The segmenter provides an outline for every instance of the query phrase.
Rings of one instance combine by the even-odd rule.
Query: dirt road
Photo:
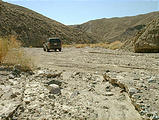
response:
[[[28,54],[33,57],[35,64],[39,68],[34,71],[34,75],[27,76],[21,75],[20,79],[12,76],[8,78],[10,82],[10,86],[5,82],[0,86],[5,94],[2,97],[2,103],[5,105],[0,105],[1,110],[0,114],[4,115],[8,118],[21,120],[22,119],[38,120],[66,119],[85,120],[83,119],[94,120],[141,120],[142,118],[147,119],[159,119],[159,90],[158,86],[159,82],[159,54],[139,54],[119,51],[115,51],[98,48],[64,48],[62,52],[45,52],[40,48],[25,48]],[[12,91],[18,91],[16,90],[23,91],[14,98],[14,101],[18,98],[19,103],[12,102],[13,100],[6,96],[12,95]],[[5,83],[8,87],[8,91],[5,91]],[[5,100],[10,101],[10,104],[4,103]],[[20,83],[23,87],[19,87]],[[11,111],[5,113],[9,109]],[[6,81],[6,76],[3,81]],[[11,94],[9,91],[11,88]],[[12,108],[8,107],[12,106]]]
[[[90,72],[104,73],[106,70],[123,71],[130,71],[134,69],[138,69],[150,71],[155,72],[159,72],[159,54],[152,54],[154,53],[148,54],[145,53],[141,54],[133,53],[117,51],[110,50],[99,48],[78,48],[80,49],[72,48],[66,48],[61,52],[43,52],[41,48],[36,48],[30,49],[30,48],[26,50],[33,56],[34,56],[36,65],[42,67],[51,68],[59,70],[75,71]]]
[[[130,61],[124,61],[119,59],[125,56],[120,53],[113,51],[101,49],[81,48],[83,49],[70,48],[66,48],[61,52],[43,52],[42,49],[36,48],[38,49],[32,48],[34,49],[28,49],[29,53],[36,58],[35,62],[37,66],[43,68],[47,68],[55,70],[63,71],[63,79],[67,84],[62,91],[63,97],[59,98],[56,102],[58,104],[56,108],[61,113],[60,116],[62,116],[62,110],[59,110],[59,105],[63,104],[61,109],[65,109],[64,106],[71,111],[71,114],[76,114],[69,118],[79,119],[83,119],[116,120],[126,120],[130,119],[137,120],[141,119],[139,114],[131,103],[129,96],[125,92],[121,93],[122,89],[121,88],[112,86],[109,82],[103,82],[104,80],[102,73],[103,73],[107,70],[117,70],[117,71],[130,69],[128,68],[122,67],[130,64]],[[65,102],[60,103],[59,101],[64,101],[64,97],[68,99],[69,103]],[[70,117],[61,117],[61,119],[67,119]],[[120,66],[119,62],[123,63]]]
[[[79,106],[81,111],[88,113],[83,115],[83,118],[95,119],[122,120],[132,120],[144,118],[147,118],[147,115],[150,118],[154,117],[157,118],[158,110],[157,112],[158,106],[155,105],[159,103],[157,91],[158,92],[158,88],[152,95],[151,91],[152,87],[148,82],[145,82],[145,77],[150,78],[153,76],[158,79],[159,78],[158,74],[159,70],[159,54],[149,54],[147,53],[143,54],[126,52],[115,50],[116,51],[99,48],[66,48],[61,52],[44,52],[39,48],[27,49],[30,54],[36,58],[35,61],[36,65],[42,68],[47,68],[55,70],[63,71],[63,79],[67,84],[63,90],[63,95],[68,98],[75,92],[80,93],[79,95],[74,96],[78,96],[69,100],[72,108],[69,109],[76,110],[75,106]],[[111,82],[104,82],[103,75],[104,72],[108,72],[110,76],[118,79],[122,79],[122,83],[127,86],[128,89],[127,92],[121,92],[122,90],[120,87],[113,86]],[[150,100],[145,100],[151,96],[155,96],[157,102],[155,103]],[[132,103],[135,98],[135,105],[139,100],[139,106],[149,106],[142,108],[138,108]],[[141,84],[150,87],[150,90],[146,88],[142,88]],[[149,116],[150,112],[156,112],[153,115]],[[142,99],[136,99],[137,94]],[[93,111],[93,113],[87,111],[87,108]],[[131,91],[134,95],[131,97],[130,95]],[[133,92],[136,90],[141,92]],[[157,86],[158,80],[155,85]],[[75,115],[76,117],[81,115]],[[65,102],[61,104],[66,104]],[[134,110],[137,109],[138,111]],[[149,94],[149,96],[146,95]]]

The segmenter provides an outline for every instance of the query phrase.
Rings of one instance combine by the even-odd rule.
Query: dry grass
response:
[[[69,45],[65,44],[61,46],[65,47],[63,48],[68,48],[73,47],[78,48],[82,48],[90,46],[90,44],[75,44]]]
[[[69,48],[74,46],[72,45],[71,45],[63,44],[62,47],[65,48]]]
[[[0,38],[0,62],[1,64],[14,65],[21,65],[24,69],[28,70],[26,69],[32,69],[33,67],[33,63],[30,56],[27,55],[21,46],[21,43],[15,39],[17,38],[13,36],[10,37],[6,38]]]
[[[109,44],[109,49],[112,49],[113,50],[121,48],[121,47],[123,44],[123,43],[119,41],[116,41]]]
[[[88,47],[90,45],[88,44],[75,44],[74,46],[77,48],[81,48]]]
[[[63,45],[64,48],[74,47],[77,48],[82,48],[86,47],[97,48],[97,47],[109,49],[116,50],[114,49],[119,49],[123,44],[123,43],[119,41],[114,41],[116,42],[108,43],[103,43],[89,44],[81,44],[67,45]]]
[[[0,38],[0,64],[2,62],[8,51],[8,45],[6,44],[8,44],[6,40],[4,39],[3,41],[2,38]]]

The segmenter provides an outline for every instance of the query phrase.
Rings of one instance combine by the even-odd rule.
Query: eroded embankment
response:
[[[153,76],[152,74],[144,72],[143,71],[139,73],[136,72],[135,75],[132,71],[132,73],[124,72],[111,72],[107,71],[109,72],[103,74],[104,79],[113,85],[121,88],[125,92],[127,93],[130,98],[132,103],[136,110],[137,110],[144,120],[158,120],[159,118],[158,113],[159,115],[158,104],[158,93],[159,91],[157,87],[158,83],[158,80],[159,76],[155,75]]]

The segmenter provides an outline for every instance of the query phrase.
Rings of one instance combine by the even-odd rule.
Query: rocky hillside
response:
[[[140,31],[134,39],[134,51],[137,52],[159,52],[159,18],[158,18],[154,20],[150,23],[150,24],[146,26],[146,28]]]
[[[48,18],[44,16],[33,11],[23,7],[11,4],[5,2],[1,2],[0,5],[0,36],[16,35],[20,41],[21,40],[24,44],[26,46],[41,46],[43,41],[44,40],[45,40],[49,37],[58,37],[62,39],[64,43],[70,44],[73,43],[91,43],[96,42],[96,40],[94,36],[86,33],[82,31],[75,29],[69,27],[62,24],[58,22]]]
[[[144,53],[147,52],[159,52],[159,18],[155,18],[157,19],[152,20],[145,28],[137,32],[135,36],[130,39],[126,40],[123,46],[122,45],[122,49],[129,50],[131,51]]]
[[[89,33],[93,33],[95,35],[99,37],[102,42],[112,42],[117,40],[123,42],[126,40],[130,39],[132,37],[140,30],[148,23],[154,19],[159,16],[159,12],[154,12],[150,13],[136,16],[129,17],[117,18],[113,18],[107,19],[107,18],[95,20],[90,21],[86,23],[79,25],[74,25],[71,27],[82,30]]]

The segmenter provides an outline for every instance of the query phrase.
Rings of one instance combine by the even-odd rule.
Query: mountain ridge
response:
[[[44,16],[27,8],[18,5],[14,5],[6,2],[0,2],[0,36],[4,36],[13,35],[17,36],[17,39],[23,42],[25,47],[26,46],[31,46],[35,47],[42,46],[43,41],[50,37],[58,37],[62,40],[64,44],[72,44],[99,43],[105,43],[117,41],[121,41],[123,43],[135,36],[136,33],[142,29],[150,22],[154,19],[158,17],[159,17],[159,12],[152,12],[147,14],[143,14],[135,16],[118,17],[110,18],[105,18],[94,20],[89,21],[85,23],[77,25],[69,25],[67,26],[61,23]]]
[[[33,11],[29,9],[18,5],[14,5],[6,2],[1,2],[0,7],[0,14],[1,18],[0,23],[0,36],[5,36],[14,35],[18,37],[16,38],[24,43],[24,46],[33,46],[37,47],[38,46],[42,46],[42,42],[46,40],[47,38],[52,37],[58,37],[66,44],[85,43],[92,43],[96,42],[96,37],[95,37],[89,33],[86,33],[80,30],[75,29],[67,26],[61,23],[46,17],[45,16]]]
[[[89,21],[85,23],[77,25],[71,25],[72,28],[83,30],[85,32],[93,34],[99,37],[102,42],[113,42],[118,40],[119,41],[123,42],[132,37],[141,29],[134,29],[137,28],[139,26],[145,26],[154,19],[158,17],[159,17],[159,11],[155,11],[157,12],[146,13],[148,14],[142,14],[135,16],[118,17],[110,18],[105,18],[94,20]],[[128,35],[123,36],[124,32],[125,34],[127,31]],[[129,34],[130,32],[130,36]]]

